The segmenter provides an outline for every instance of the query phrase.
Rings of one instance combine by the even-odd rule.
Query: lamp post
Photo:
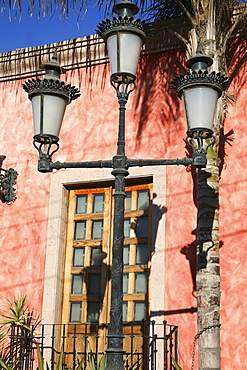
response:
[[[194,110],[201,111],[205,102],[203,97],[196,101],[198,94],[193,95],[194,90],[211,91],[214,99],[213,107],[206,107],[214,114],[215,105],[221,92],[225,87],[224,83],[225,77],[217,74],[215,78],[207,79],[207,68],[210,58],[198,55],[187,62],[187,66],[193,70],[191,74],[176,76],[173,82],[173,88],[178,91],[178,95],[183,99],[188,123],[187,142],[190,143],[188,138],[197,138],[197,148],[192,147],[192,158],[172,159],[128,159],[125,154],[125,107],[131,92],[135,89],[136,71],[142,45],[145,41],[145,23],[132,17],[139,11],[138,7],[127,0],[125,0],[115,6],[113,10],[119,16],[111,21],[107,20],[98,25],[98,32],[104,39],[107,44],[111,68],[111,74],[110,81],[115,90],[119,105],[119,117],[117,151],[116,155],[110,160],[104,160],[64,163],[51,161],[53,153],[58,150],[58,137],[62,119],[66,105],[72,100],[79,97],[79,91],[70,85],[65,85],[60,79],[61,68],[58,64],[56,53],[52,61],[43,66],[46,72],[43,78],[36,80],[30,80],[23,84],[23,88],[28,94],[33,106],[34,126],[35,131],[34,144],[39,153],[38,170],[42,172],[51,172],[55,169],[76,168],[112,168],[112,174],[115,178],[113,246],[112,259],[112,272],[110,322],[108,334],[107,363],[107,370],[123,370],[122,296],[124,217],[125,179],[129,174],[128,169],[137,166],[170,165],[178,165],[202,167],[206,166],[206,150],[202,148],[203,138],[212,138],[212,128],[199,117],[193,115]],[[54,119],[59,106],[59,121]],[[207,145],[212,145],[212,141]]]

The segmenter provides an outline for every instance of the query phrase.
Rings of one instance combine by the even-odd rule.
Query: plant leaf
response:
[[[41,353],[39,346],[37,344],[37,349],[38,365],[38,370],[44,370],[44,360]]]
[[[8,366],[1,358],[0,360],[0,365],[3,369],[8,370],[13,370],[12,367]]]
[[[174,366],[176,370],[183,370],[178,364],[177,362],[171,354],[173,365]]]
[[[63,368],[63,361],[64,353],[62,348],[59,356],[58,361],[56,368],[56,370],[62,370]]]

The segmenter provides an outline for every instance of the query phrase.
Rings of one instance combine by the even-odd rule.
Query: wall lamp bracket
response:
[[[4,203],[11,204],[16,198],[15,190],[16,192],[16,190],[14,186],[16,183],[16,181],[18,174],[12,167],[7,170],[0,168],[0,193],[1,201]]]

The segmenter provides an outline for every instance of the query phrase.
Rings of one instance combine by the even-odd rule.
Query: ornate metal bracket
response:
[[[209,147],[214,145],[215,143],[215,138],[213,135],[208,139],[211,140],[205,149],[203,146],[203,140],[205,139],[204,134],[206,133],[199,131],[194,131],[193,133],[193,137],[192,137],[197,146],[196,149],[190,140],[191,136],[190,134],[185,140],[185,141],[192,149],[193,155],[192,153],[193,159],[193,165],[198,168],[202,168],[206,167],[207,161],[206,157],[207,151]]]
[[[118,100],[124,99],[127,102],[129,96],[131,92],[135,90],[136,86],[135,81],[135,76],[129,75],[122,73],[117,73],[119,74],[115,74],[111,75],[111,77],[110,82],[114,89],[115,89]]]
[[[4,203],[10,204],[16,199],[16,195],[15,193],[16,189],[14,187],[18,174],[12,167],[7,170],[0,168],[0,192],[1,201]]]

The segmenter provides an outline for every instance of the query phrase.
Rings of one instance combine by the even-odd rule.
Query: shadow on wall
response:
[[[193,314],[193,313],[197,312],[197,307],[190,307],[188,308],[177,309],[171,310],[166,310],[168,311],[163,310],[155,311],[151,311],[151,317],[154,316],[167,316],[181,314],[189,313]]]
[[[165,213],[167,212],[167,208],[163,205],[152,204],[152,256],[155,252],[155,248],[157,236],[158,229],[159,223]],[[157,194],[155,193],[153,193],[153,198],[154,200],[157,196]]]
[[[247,57],[246,52],[247,44],[247,40],[246,36],[241,38],[232,39],[228,44],[226,61],[228,70],[228,77],[231,81],[234,80],[234,86],[235,90],[231,93],[231,89],[227,94],[228,99],[235,101],[243,87],[246,83],[246,67]]]
[[[195,236],[195,240],[185,246],[181,248],[180,253],[184,255],[189,262],[190,270],[192,281],[192,295],[195,296],[196,288],[196,270],[199,269],[206,267],[207,261],[207,256],[205,253],[201,252],[198,257],[198,264],[197,261],[197,231],[198,230],[194,229],[191,234]],[[219,248],[223,247],[223,243],[221,240],[219,243]]]
[[[150,122],[154,122],[160,132],[165,130],[166,134],[163,140],[167,141],[165,146],[171,145],[174,138],[174,133],[179,131],[180,122],[178,121],[180,104],[176,93],[171,90],[170,83],[178,70],[182,73],[185,71],[183,64],[183,56],[181,59],[181,50],[180,50],[163,53],[158,57],[152,54],[141,58],[138,80],[137,89],[134,98],[134,111],[135,117],[138,121],[138,128],[136,136],[136,147],[139,148],[143,133],[147,126]],[[173,125],[175,121],[177,125]]]

